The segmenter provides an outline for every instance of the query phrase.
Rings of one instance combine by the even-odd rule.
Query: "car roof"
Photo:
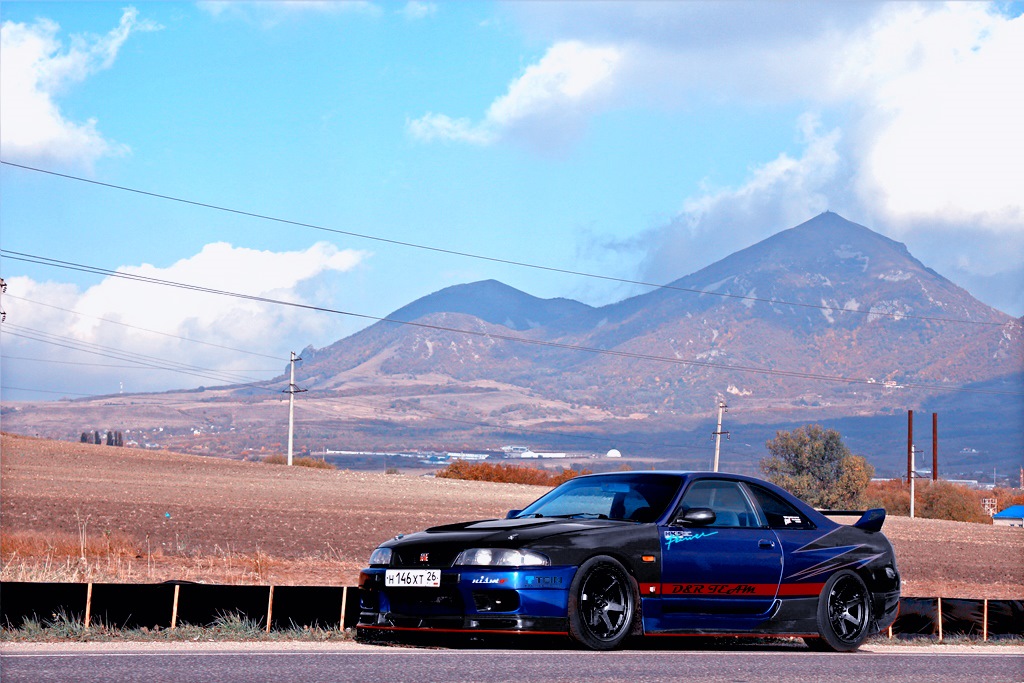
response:
[[[781,495],[786,501],[794,505],[814,522],[818,527],[828,527],[839,526],[835,521],[828,518],[809,504],[782,488],[766,480],[747,475],[725,472],[676,470],[628,470],[582,475],[573,479],[605,477],[619,475],[645,475],[676,476],[682,479],[692,480],[705,479],[722,479],[745,482],[762,486],[767,488],[774,493]]]

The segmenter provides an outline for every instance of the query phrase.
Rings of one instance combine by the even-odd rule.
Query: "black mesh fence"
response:
[[[88,584],[17,582],[0,582],[0,628],[20,629],[27,619],[42,623],[64,619],[84,622],[88,610],[91,624],[122,628],[157,627],[165,628],[171,625],[177,587],[177,623],[212,627],[222,618],[237,617],[265,626],[269,618],[272,629],[315,627],[326,629],[355,626],[359,609],[358,589],[349,587],[280,586],[272,587],[196,584],[91,584],[91,598]],[[892,627],[892,635],[906,637],[938,637],[941,628],[942,637],[1024,637],[1024,600],[987,600],[920,598],[902,598],[898,617]]]
[[[61,617],[76,621],[84,621],[87,598],[87,584],[67,583],[0,582],[0,628],[12,629],[21,628],[26,620],[33,620],[38,622],[55,621]]]

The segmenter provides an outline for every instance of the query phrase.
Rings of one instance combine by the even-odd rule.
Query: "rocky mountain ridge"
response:
[[[450,287],[409,304],[387,317],[423,326],[381,322],[323,349],[308,350],[300,375],[308,388],[341,389],[354,377],[417,377],[427,375],[458,383],[494,381],[568,403],[592,405],[616,414],[671,412],[687,414],[706,409],[710,396],[730,393],[760,403],[794,407],[840,401],[876,411],[906,400],[887,401],[896,386],[917,385],[956,386],[1010,375],[1022,368],[1021,322],[983,304],[914,258],[904,245],[827,212],[665,286],[600,308],[565,299],[539,299],[492,280]],[[861,381],[871,380],[890,389],[872,390]]]

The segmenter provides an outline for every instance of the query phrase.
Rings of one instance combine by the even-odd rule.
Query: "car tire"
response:
[[[609,650],[617,648],[631,634],[638,614],[639,598],[635,582],[623,565],[613,558],[606,556],[594,556],[581,565],[571,583],[568,604],[569,631],[572,638],[582,645],[593,650]]]
[[[810,648],[818,651],[851,652],[859,648],[867,636],[871,618],[870,595],[862,579],[854,571],[844,570],[834,573],[825,584],[819,596],[817,612],[817,626],[820,637],[804,639]]]

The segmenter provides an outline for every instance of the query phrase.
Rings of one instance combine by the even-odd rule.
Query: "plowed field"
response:
[[[457,481],[396,474],[320,470],[243,462],[165,452],[51,441],[4,434],[0,443],[0,555],[3,580],[110,580],[146,582],[179,579],[214,582],[296,584],[353,584],[368,555],[378,543],[398,533],[455,521],[500,517],[510,508],[521,508],[548,490],[542,487]],[[883,528],[895,547],[906,596],[1018,599],[1024,597],[1024,529],[944,521],[890,517]]]

